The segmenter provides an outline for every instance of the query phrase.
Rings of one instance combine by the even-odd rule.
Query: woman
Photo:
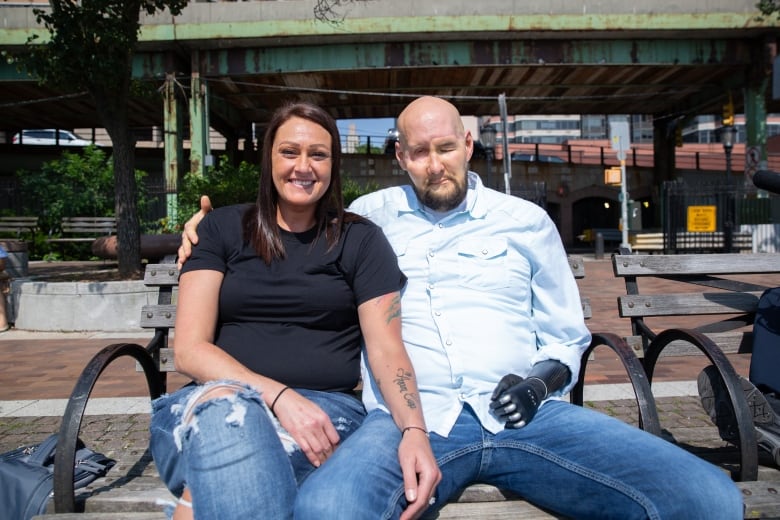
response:
[[[319,107],[298,102],[276,111],[264,138],[258,197],[254,205],[232,206],[212,211],[198,229],[200,239],[180,277],[174,348],[176,369],[194,379],[191,385],[155,401],[151,427],[153,456],[166,486],[180,499],[173,518],[291,518],[298,485],[333,453],[339,443],[359,426],[366,411],[352,392],[359,380],[361,344],[365,342],[367,362],[379,376],[383,395],[390,405],[397,426],[406,433],[398,453],[402,464],[438,478],[439,474],[426,435],[413,369],[400,336],[400,290],[406,279],[397,266],[396,257],[379,228],[364,219],[344,211],[341,196],[339,134],[334,120]],[[420,486],[420,501],[428,501],[434,490]]]

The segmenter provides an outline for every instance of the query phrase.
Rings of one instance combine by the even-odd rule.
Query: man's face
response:
[[[450,105],[443,105],[436,103],[422,104],[403,115],[399,120],[400,138],[396,145],[396,156],[402,168],[409,174],[417,196],[424,205],[438,211],[447,211],[455,208],[464,200],[467,190],[468,162],[473,151],[473,140],[469,131],[464,131],[456,110]]]

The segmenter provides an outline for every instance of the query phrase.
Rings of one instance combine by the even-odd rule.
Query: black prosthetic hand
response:
[[[506,422],[505,428],[520,428],[528,424],[534,417],[541,403],[546,397],[564,386],[569,378],[569,369],[557,360],[546,360],[533,366],[531,371],[526,379],[514,374],[509,374],[503,377],[499,382],[491,397],[491,408],[498,417]]]

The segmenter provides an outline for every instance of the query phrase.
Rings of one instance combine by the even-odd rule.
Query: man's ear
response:
[[[469,130],[466,130],[465,141],[467,149],[467,153],[466,158],[467,162],[470,160],[473,154],[474,146],[474,141],[472,136]]]
[[[402,170],[406,171],[405,162],[402,149],[399,140],[396,140],[395,145],[395,156]]]

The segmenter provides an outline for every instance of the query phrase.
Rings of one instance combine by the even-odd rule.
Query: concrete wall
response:
[[[12,281],[10,294],[8,298],[8,311],[9,321],[15,323],[16,329],[39,331],[84,331],[137,332],[143,330],[139,327],[140,311],[143,305],[157,303],[157,289],[144,287],[143,281],[131,281],[90,283],[80,282],[59,282],[55,283],[37,282],[21,279]]]

